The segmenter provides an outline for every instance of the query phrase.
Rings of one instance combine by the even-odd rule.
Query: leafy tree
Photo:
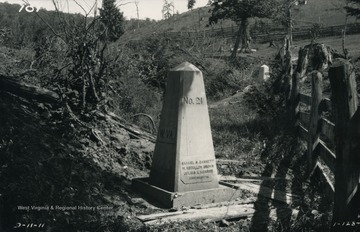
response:
[[[187,4],[188,9],[192,10],[196,2],[196,0],[188,0],[188,6]]]
[[[312,26],[310,30],[312,39],[312,41],[317,41],[315,40],[319,37],[320,33],[321,25],[319,23],[316,23],[312,24]]]
[[[115,0],[104,0],[102,9],[100,9],[100,20],[103,24],[104,26],[103,30],[104,28],[103,40],[108,40],[112,42],[116,41],[124,32],[123,26],[123,22],[125,21],[122,11],[121,13],[115,4]]]
[[[232,59],[236,57],[236,53],[240,43],[240,38],[242,43],[241,51],[251,52],[250,45],[250,41],[251,39],[249,31],[249,19],[253,17],[264,18],[268,18],[272,15],[274,7],[276,0],[220,0],[216,1],[212,1],[211,6],[213,7],[209,21],[210,24],[219,22],[218,20],[226,19],[230,19],[236,22],[239,26],[236,40],[233,51],[231,55]]]
[[[345,7],[346,12],[347,10],[348,15],[355,16],[359,19],[360,17],[360,0],[347,0],[349,4]]]

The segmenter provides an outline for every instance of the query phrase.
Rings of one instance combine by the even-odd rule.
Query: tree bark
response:
[[[241,37],[242,31],[242,27],[240,23],[239,27],[236,37],[236,41],[231,55],[231,59],[237,58],[236,57],[237,51],[239,47]]]
[[[290,42],[290,44],[291,46],[293,42],[292,33],[292,13],[291,8],[292,8],[291,4],[292,4],[290,0],[289,2],[288,8],[287,12],[288,22],[287,28],[288,26],[288,37],[290,38],[288,38]]]
[[[242,45],[240,53],[241,52],[246,52],[251,53],[250,44],[250,37],[249,26],[249,22],[248,18],[245,18],[241,20],[241,31]]]

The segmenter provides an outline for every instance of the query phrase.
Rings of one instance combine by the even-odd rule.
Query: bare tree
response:
[[[139,19],[140,21],[139,14],[139,9],[138,4],[139,6],[139,0],[135,0],[134,3],[136,7],[137,15],[137,20],[138,20],[137,24],[137,28],[139,28]]]
[[[162,11],[163,18],[166,19],[170,18],[172,15],[172,13],[171,13],[174,9],[174,4],[173,2],[168,0],[164,0],[164,3]]]

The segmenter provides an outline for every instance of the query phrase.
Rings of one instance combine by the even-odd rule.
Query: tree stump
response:
[[[296,70],[300,75],[301,78],[312,72],[316,70],[322,72],[328,68],[333,62],[334,58],[342,58],[343,56],[338,53],[330,47],[323,44],[316,43],[310,44],[305,46],[299,50],[298,61]]]

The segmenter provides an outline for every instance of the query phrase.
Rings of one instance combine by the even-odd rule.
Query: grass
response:
[[[236,105],[230,105],[225,107],[213,109],[210,111],[212,131],[213,135],[216,156],[225,159],[233,159],[238,160],[248,156],[253,151],[254,145],[261,142],[258,135],[254,129],[255,125],[251,125],[251,122],[255,120],[257,116],[256,112],[251,111],[245,106],[240,103]]]

